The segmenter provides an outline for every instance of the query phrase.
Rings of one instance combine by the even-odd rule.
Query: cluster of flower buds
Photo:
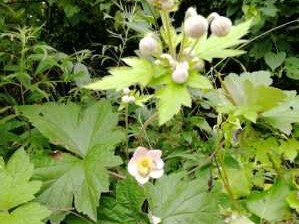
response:
[[[130,96],[129,93],[130,95],[130,90],[129,88],[125,88],[124,90],[123,88],[123,92],[124,96],[123,94],[121,101],[122,100],[123,103],[134,103],[136,99],[135,98],[134,96]]]
[[[172,11],[175,7],[175,1],[173,0],[147,0],[149,3],[155,7],[156,7],[161,10],[170,11]]]
[[[159,42],[153,33],[150,33],[148,34],[140,40],[139,44],[139,48],[141,55],[145,57],[155,55],[160,53],[161,49],[160,43]]]
[[[232,23],[230,19],[226,17],[222,16],[221,16],[217,13],[212,13],[206,20],[206,18],[202,16],[197,14],[196,10],[194,8],[190,7],[186,12],[184,25],[184,29],[185,35],[192,38],[197,39],[204,35],[208,30],[210,24],[210,27],[211,33],[219,37],[221,37],[225,36],[230,32],[232,25]]]

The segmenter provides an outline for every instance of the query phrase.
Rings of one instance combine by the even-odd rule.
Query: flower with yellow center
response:
[[[134,153],[128,164],[128,171],[140,184],[144,184],[148,182],[149,178],[154,178],[156,179],[161,177],[164,173],[164,163],[162,159],[161,158],[162,153],[161,150],[149,150],[143,147],[138,147]]]

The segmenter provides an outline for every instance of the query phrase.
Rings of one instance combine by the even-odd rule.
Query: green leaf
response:
[[[109,71],[111,75],[105,77],[101,80],[90,84],[85,86],[85,88],[95,90],[103,90],[114,89],[117,91],[119,91],[134,84],[138,84],[142,86],[146,86],[151,80],[154,73],[154,68],[152,64],[148,60],[133,57],[131,58],[126,58],[122,60],[131,67],[118,67],[114,68]]]
[[[290,138],[285,141],[282,142],[279,148],[280,153],[283,154],[285,159],[290,161],[293,162],[296,158],[298,154],[299,150],[299,141],[294,138]]]
[[[251,187],[250,174],[248,169],[242,168],[237,169],[233,168],[228,168],[227,171],[228,180],[230,184],[232,193],[236,198],[236,199],[240,197],[249,195],[251,191]]]
[[[2,157],[0,160],[2,161],[2,165],[0,165],[0,210],[8,210],[13,208],[19,205],[30,201],[34,199],[34,195],[40,190],[41,185],[41,181],[29,181],[33,173],[33,166],[30,162],[28,157],[23,149],[20,149],[13,155],[5,167]]]
[[[294,57],[290,57],[285,60],[285,62],[286,74],[289,78],[297,80],[299,80],[299,58]]]
[[[124,224],[122,223],[131,224],[148,224],[148,218],[141,210],[142,205],[146,198],[142,187],[138,185],[136,181],[132,178],[128,178],[125,180],[117,183],[116,190],[116,198],[108,197],[103,197],[103,202],[99,209],[98,208],[100,220],[97,222],[100,224]]]
[[[240,39],[240,38],[247,34],[249,30],[251,24],[251,20],[245,22],[235,26],[233,26],[230,32],[227,36],[223,37],[218,37],[213,35],[208,38],[206,37],[201,38],[199,44],[197,44],[195,51],[198,56],[203,59],[208,61],[212,61],[213,58],[224,58],[236,56],[240,55],[246,52],[236,49],[232,49],[232,47],[239,45],[245,41]]]
[[[284,182],[280,180],[276,183],[267,191],[262,192],[254,193],[247,199],[246,204],[249,211],[263,219],[264,219],[270,222],[275,222],[280,221],[289,216],[289,211],[286,199],[290,191],[289,186]]]
[[[50,213],[48,209],[38,203],[29,202],[35,198],[34,196],[39,190],[41,185],[41,181],[29,181],[33,173],[33,166],[30,162],[28,157],[23,149],[19,149],[19,150],[15,152],[6,165],[5,165],[3,160],[4,159],[0,158],[0,223],[11,224],[42,224],[42,220],[48,217]]]
[[[236,108],[230,107],[230,110],[235,110],[235,116],[243,115],[247,119],[255,123],[259,113],[264,112],[273,108],[277,106],[287,98],[287,96],[282,90],[269,86],[272,82],[270,77],[270,73],[262,71],[260,72],[248,73],[244,73],[239,76],[235,74],[231,74],[226,77],[223,83],[224,89],[226,93],[228,99]]]
[[[189,107],[191,107],[191,103],[192,103],[191,97],[186,86],[173,83],[168,83],[170,84],[166,86],[157,91],[156,95],[159,99],[159,124],[161,125],[168,121],[175,115],[179,112],[182,105]]]
[[[263,113],[262,115],[265,120],[275,128],[276,128],[288,135],[290,135],[292,130],[292,124],[295,123],[299,123],[299,96],[292,96],[294,97],[290,97],[284,102],[283,102],[276,107],[270,110]]]
[[[41,224],[45,223],[41,221],[50,215],[50,213],[46,208],[42,206],[38,203],[31,202],[21,206],[12,211],[10,214],[6,213],[1,213],[0,211],[0,223],[7,224]]]
[[[58,144],[63,146],[69,151],[77,155],[62,154],[60,159],[57,160],[51,157],[45,158],[43,163],[37,163],[36,175],[40,179],[47,182],[39,199],[57,211],[65,211],[72,209],[72,202],[74,197],[74,203],[77,210],[87,215],[93,220],[97,221],[97,214],[96,210],[101,193],[109,191],[109,176],[106,169],[121,165],[120,157],[114,156],[114,146],[119,143],[123,136],[121,132],[115,129],[117,122],[117,115],[113,113],[110,103],[101,101],[85,109],[75,104],[69,104],[65,105],[52,103],[39,106],[22,106],[17,108],[54,144]],[[58,213],[57,215],[63,218],[63,212]]]
[[[182,174],[174,174],[163,177],[156,182],[155,185],[148,185],[147,191],[149,203],[149,208],[152,214],[153,215],[162,219],[162,224],[188,224],[192,223],[201,224],[214,223],[212,224],[222,223],[219,216],[217,196],[213,193],[207,193],[207,183],[202,182],[199,180],[183,180],[184,173]]]
[[[267,52],[269,53],[265,54],[264,58],[266,63],[271,69],[273,71],[277,68],[282,65],[286,58],[286,53],[284,52],[280,52],[276,54],[271,52]]]
[[[187,83],[188,86],[192,88],[203,89],[201,90],[208,89],[212,89],[213,87],[210,81],[207,77],[201,75],[196,72],[192,72],[189,77]]]
[[[298,191],[292,191],[287,198],[287,201],[290,207],[294,209],[298,212],[299,212],[299,204]]]

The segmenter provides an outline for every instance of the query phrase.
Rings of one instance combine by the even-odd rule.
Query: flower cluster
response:
[[[123,88],[123,95],[121,101],[122,99],[122,102],[127,104],[128,103],[134,103],[136,99],[135,98],[134,96],[130,96],[130,92],[131,92],[129,88],[125,88],[124,90]]]
[[[149,150],[143,147],[138,147],[134,153],[128,164],[128,171],[140,184],[144,184],[149,181],[149,178],[154,178],[156,179],[161,177],[164,173],[164,163],[162,159],[161,158],[162,153],[161,150]]]
[[[185,19],[183,23],[182,32],[183,39],[180,44],[180,51],[177,55],[176,49],[170,54],[162,52],[161,41],[152,33],[148,34],[139,41],[139,48],[140,54],[144,57],[152,57],[156,58],[155,64],[162,64],[170,67],[172,71],[171,79],[178,84],[184,84],[188,79],[190,71],[194,70],[201,71],[205,68],[205,62],[194,53],[194,49],[197,41],[208,33],[210,28],[211,35],[214,35],[218,37],[223,37],[230,33],[232,25],[231,19],[221,16],[217,13],[212,13],[206,18],[203,16],[198,14],[195,8],[191,7],[185,12]],[[174,1],[166,0],[147,0],[153,5],[160,9],[165,10],[162,6],[165,4]]]

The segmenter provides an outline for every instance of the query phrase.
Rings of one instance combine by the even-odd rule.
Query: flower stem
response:
[[[142,127],[138,135],[139,144],[142,145],[143,145],[143,137],[146,130],[149,125],[157,118],[158,112],[153,113],[147,120],[146,120],[142,126]]]
[[[129,158],[129,154],[128,150],[129,146],[129,124],[128,119],[129,115],[128,110],[128,104],[126,104],[125,107],[125,125],[126,141],[125,154],[128,160]]]
[[[171,27],[172,27],[169,14],[167,11],[162,10],[161,13],[161,17],[163,25],[163,28],[167,37],[168,45],[170,53],[174,58],[175,56],[175,49],[173,45],[172,37],[171,32]]]

